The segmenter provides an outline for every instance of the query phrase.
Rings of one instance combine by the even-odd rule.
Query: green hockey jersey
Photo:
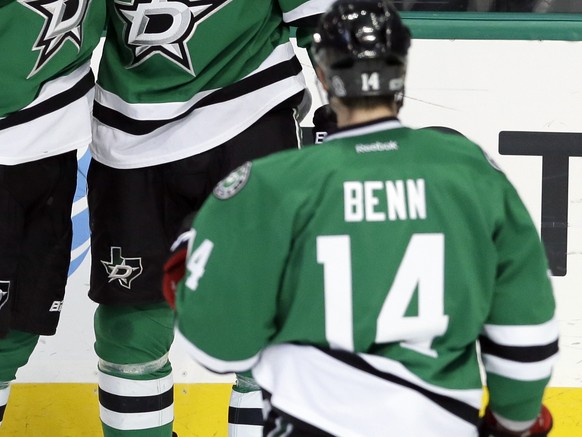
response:
[[[8,0],[0,3],[0,72],[0,164],[13,165],[63,153],[89,144],[91,136],[90,111],[93,97],[94,77],[90,67],[91,54],[102,36],[105,19],[105,5],[103,0],[79,0],[74,2],[62,0],[50,2],[38,0]]]
[[[192,356],[207,368],[216,372],[240,372],[252,368],[254,378],[271,397],[272,407],[286,416],[339,436],[421,435],[473,436],[482,398],[478,342],[485,368],[492,410],[511,421],[526,421],[536,417],[557,351],[557,324],[554,318],[555,304],[544,250],[533,222],[511,183],[477,145],[459,136],[403,127],[397,119],[384,119],[374,123],[355,126],[333,134],[320,146],[279,154],[244,165],[218,185],[197,216],[190,234],[186,276],[179,286],[176,300],[178,336],[185,340]]]
[[[331,0],[170,0],[162,2],[151,0],[107,0],[108,16],[108,31],[100,68],[96,93],[93,157],[106,165],[118,168],[134,168],[174,161],[204,152],[225,142],[242,132],[275,106],[306,88],[301,66],[290,40],[290,25],[306,29],[314,27],[317,17],[331,4]]]

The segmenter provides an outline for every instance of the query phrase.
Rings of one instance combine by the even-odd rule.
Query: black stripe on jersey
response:
[[[6,405],[2,405],[1,407],[0,405],[0,422],[2,422],[4,414],[6,409]]]
[[[291,22],[287,23],[290,27],[305,28],[309,28],[314,31],[317,27],[321,13],[316,15],[308,16],[295,20]]]
[[[120,113],[113,109],[103,106],[98,101],[94,103],[93,114],[99,121],[109,126],[133,135],[146,135],[165,125],[179,120],[187,116],[197,109],[207,106],[235,99],[259,89],[296,75],[302,71],[302,67],[296,56],[292,59],[282,62],[243,79],[226,87],[217,90],[199,101],[183,113],[171,119],[159,120],[137,120]]]
[[[262,392],[264,401],[269,402],[269,412],[264,424],[264,435],[279,435],[289,437],[334,437],[334,436],[312,425],[305,422],[278,409],[273,407],[270,401],[272,394],[263,389]],[[292,428],[291,431],[288,426],[290,424]]]
[[[262,408],[243,408],[229,407],[228,414],[228,423],[240,425],[248,425],[263,426]]]
[[[165,409],[173,404],[173,388],[159,395],[135,397],[131,396],[120,396],[109,393],[99,388],[99,402],[101,405],[109,410],[119,413],[142,413],[159,411]]]
[[[380,371],[369,364],[363,359],[355,354],[344,351],[318,348],[324,353],[346,364],[395,384],[397,384],[415,391],[429,399],[456,416],[476,426],[479,421],[479,410],[466,403],[450,397],[432,392],[411,382],[390,373]]]
[[[24,109],[9,115],[5,118],[0,120],[0,130],[9,128],[18,125],[26,123],[63,108],[86,95],[91,90],[94,85],[95,79],[91,70],[71,88],[40,103],[29,108]]]
[[[546,345],[538,346],[510,346],[500,345],[494,342],[486,336],[480,336],[479,341],[482,353],[493,355],[498,357],[517,362],[528,363],[536,362],[544,360],[554,355],[558,352],[558,340],[555,341]]]

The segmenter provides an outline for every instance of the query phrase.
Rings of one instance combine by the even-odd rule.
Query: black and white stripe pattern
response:
[[[174,419],[173,408],[173,379],[171,375],[155,380],[131,380],[108,375],[99,371],[99,392],[100,416],[103,423],[112,428],[120,430],[136,430],[154,428],[171,423]]]
[[[47,84],[41,91],[40,95],[31,104],[17,112],[7,117],[0,118],[0,130],[6,129],[25,124],[40,118],[46,115],[60,110],[80,99],[93,89],[95,80],[92,72],[87,65],[72,74],[61,78],[53,83]],[[68,88],[62,89],[63,86],[68,86]],[[52,90],[59,91],[55,94]]]
[[[558,323],[553,319],[545,323],[537,325],[522,326],[504,325],[485,325],[479,340],[483,359],[483,363],[486,371],[508,378],[521,381],[531,381],[544,379],[549,377],[558,354]]]
[[[290,42],[276,47],[272,54],[251,74],[227,87],[199,92],[185,102],[147,103],[130,103],[97,85],[95,96],[92,154],[101,163],[116,168],[133,168],[170,162],[205,152],[235,137],[280,103],[300,92],[306,88],[301,65]],[[160,153],[160,137],[165,143],[164,153]],[[196,141],[192,141],[192,132],[196,132]],[[139,146],[140,154],[135,152]]]
[[[242,437],[263,437],[263,432],[262,395],[260,390],[243,393],[232,390],[230,398],[228,416],[228,435]]]
[[[482,395],[482,388],[452,389],[444,388],[422,380],[399,362],[378,356],[337,351],[324,350],[309,346],[283,344],[270,347],[264,350],[258,363],[253,369],[253,375],[261,387],[270,394],[272,407],[280,417],[287,418],[300,430],[304,423],[321,431],[321,435],[339,435],[347,437],[368,437],[374,435],[386,435],[387,431],[392,435],[433,435],[436,428],[440,434],[462,437],[475,435]]]
[[[94,115],[97,120],[109,126],[133,135],[147,135],[166,125],[183,119],[198,109],[234,100],[256,90],[286,79],[290,74],[295,75],[299,74],[302,68],[297,58],[292,58],[267,68],[224,88],[214,91],[195,101],[184,111],[170,118],[160,119],[134,119],[115,110],[102,105],[97,101],[94,106]]]

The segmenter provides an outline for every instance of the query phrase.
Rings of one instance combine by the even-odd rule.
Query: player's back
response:
[[[496,241],[505,225],[521,227],[532,246],[531,280],[545,280],[544,260],[531,219],[504,175],[492,165],[479,147],[464,138],[430,131],[402,128],[396,119],[352,129],[331,136],[324,145],[270,160],[275,165],[255,168],[286,182],[283,196],[293,219],[292,243],[279,294],[279,330],[272,343],[285,343],[268,348],[253,372],[261,386],[273,391],[274,405],[288,413],[321,411],[321,416],[302,417],[312,424],[330,419],[318,405],[330,404],[339,409],[348,406],[351,411],[338,411],[326,429],[336,435],[387,435],[379,429],[406,435],[472,435],[481,399],[481,383],[475,343],[492,308],[500,262],[508,256]],[[304,393],[310,386],[319,387],[316,400]],[[508,293],[523,294],[526,290],[508,287]],[[514,324],[531,322],[517,317]]]

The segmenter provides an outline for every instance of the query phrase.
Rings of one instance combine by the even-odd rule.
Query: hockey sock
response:
[[[166,303],[161,304],[134,306],[110,306],[100,305],[95,314],[95,330],[96,338],[95,349],[100,359],[98,380],[99,390],[100,416],[105,437],[171,437],[173,421],[173,382],[171,365],[168,360],[168,352],[173,339],[173,313]]]
[[[261,437],[263,433],[262,398],[262,394],[259,387],[249,373],[236,374],[236,383],[232,388],[229,405],[228,424],[228,437]]]
[[[16,373],[18,369],[27,363],[39,339],[38,335],[27,333],[21,331],[11,330],[5,338],[0,339],[0,426],[2,422],[8,401],[10,390],[10,382],[15,379]]]
[[[39,335],[29,333],[15,330],[11,330],[5,338],[0,339],[0,381],[10,381],[14,380],[18,369],[27,363],[39,339]]]

